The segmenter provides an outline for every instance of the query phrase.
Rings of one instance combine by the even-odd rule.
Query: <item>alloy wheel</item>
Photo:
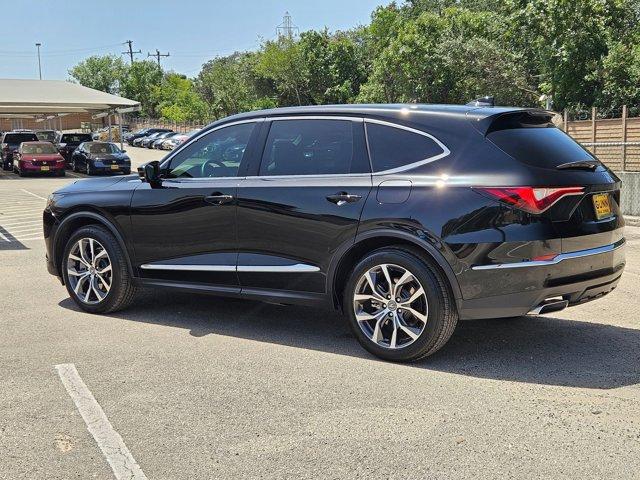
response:
[[[413,343],[422,333],[426,327],[428,316],[428,303],[426,294],[421,284],[415,275],[405,268],[394,264],[382,264],[373,267],[366,271],[357,282],[353,299],[353,305],[356,321],[362,331],[373,343],[384,348],[395,349],[403,348]]]
[[[75,243],[69,253],[67,260],[67,270],[69,283],[79,300],[87,304],[96,304],[105,299],[111,289],[113,274],[111,260],[104,246],[94,238],[82,238]]]

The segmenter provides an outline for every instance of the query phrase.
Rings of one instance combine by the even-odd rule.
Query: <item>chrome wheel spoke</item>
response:
[[[110,289],[111,284],[107,282],[104,277],[99,274],[96,274],[97,279],[101,282],[103,286],[107,293]]]
[[[85,260],[73,254],[69,254],[69,259],[80,262],[82,264],[87,267],[89,267],[89,264],[85,262]]]
[[[96,270],[96,273],[101,275],[111,271],[112,269],[112,268],[110,264],[99,270]]]
[[[91,264],[94,265],[95,265],[95,259],[94,240],[91,238],[89,238],[89,243],[91,258]]]
[[[394,314],[392,323],[393,325],[393,329],[390,340],[390,348],[397,348],[397,342],[398,326],[398,322],[395,314]]]
[[[399,328],[415,341],[419,336],[420,334],[420,329],[413,328],[402,324],[403,323],[399,322]]]
[[[424,291],[421,286],[413,293],[409,299],[405,300],[400,303],[401,306],[408,307],[419,298],[423,295],[424,295]]]
[[[401,287],[410,280],[414,279],[413,274],[407,270],[404,273],[397,281],[394,285],[393,293],[391,294],[395,297],[393,298],[397,297],[400,292]]]
[[[391,295],[394,289],[393,284],[389,271],[387,267],[387,265],[381,265],[380,267],[382,271],[388,286],[387,292]]]
[[[73,269],[69,268],[67,270],[68,274],[72,276],[79,277],[83,276],[88,275],[88,271],[87,270],[79,271],[77,269]]]
[[[419,320],[424,324],[426,324],[427,320],[427,315],[417,311],[414,309],[410,307],[404,307],[404,310],[409,312],[412,315]]]

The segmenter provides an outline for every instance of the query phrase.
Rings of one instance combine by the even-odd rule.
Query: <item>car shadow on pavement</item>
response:
[[[616,388],[640,383],[640,330],[586,321],[574,321],[551,317],[521,317],[523,318],[468,321],[460,322],[456,331],[447,345],[433,356],[409,365],[411,367],[483,378],[549,385],[603,389]],[[319,309],[201,296],[196,300],[189,294],[149,292],[142,295],[135,305],[124,311],[109,315],[114,318],[188,329],[193,337],[202,337],[210,334],[221,335],[358,357],[379,361],[360,347],[345,321],[337,314]],[[73,301],[68,298],[59,303],[64,308],[79,310]]]

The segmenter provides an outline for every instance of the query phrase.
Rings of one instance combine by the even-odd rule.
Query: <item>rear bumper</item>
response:
[[[580,304],[600,297],[610,292],[616,287],[625,266],[625,239],[615,243],[601,247],[562,254],[552,260],[476,267],[472,271],[479,281],[490,282],[497,286],[504,285],[510,293],[461,300],[460,318],[465,319],[474,319],[508,317],[525,315],[548,298],[560,297],[568,301],[569,306]],[[513,284],[519,285],[519,291],[513,292]]]

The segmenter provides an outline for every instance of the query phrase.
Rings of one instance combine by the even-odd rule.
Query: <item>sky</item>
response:
[[[142,59],[157,49],[171,56],[160,59],[164,68],[195,77],[204,62],[217,55],[224,55],[239,51],[257,49],[262,41],[275,38],[277,26],[282,23],[283,16],[288,10],[294,24],[302,31],[327,27],[330,31],[343,30],[368,23],[372,11],[379,5],[389,4],[389,0],[185,0],[124,1],[120,0],[0,0],[3,21],[2,41],[0,45],[0,78],[38,78],[38,65],[35,42],[41,42],[42,79],[68,80],[68,70],[83,59],[91,55],[119,54],[127,49],[126,40],[133,40],[134,50],[143,50],[135,59]]]

